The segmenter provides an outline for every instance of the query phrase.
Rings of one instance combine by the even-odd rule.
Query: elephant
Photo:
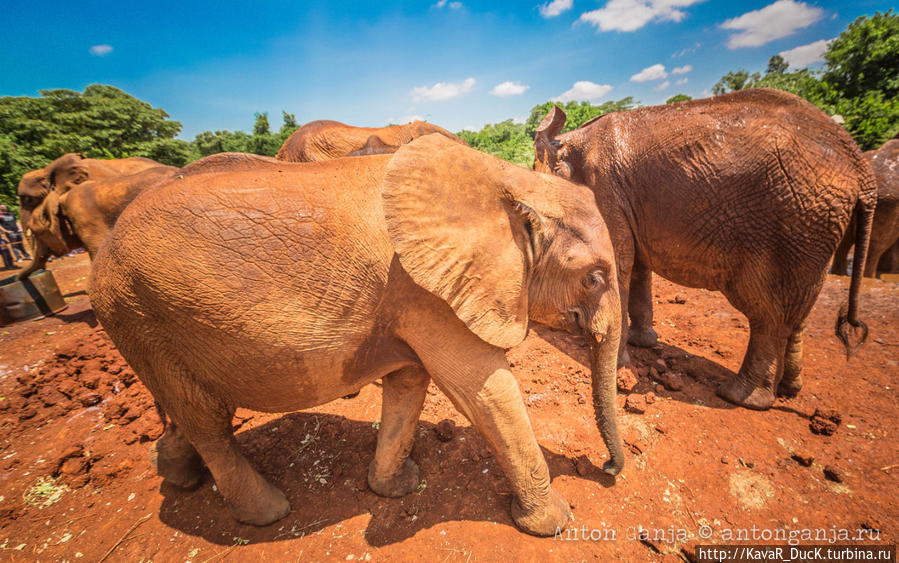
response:
[[[133,174],[149,168],[160,166],[160,163],[143,157],[135,157],[107,160],[86,158],[76,153],[66,153],[42,168],[25,173],[17,187],[20,209],[20,219],[23,229],[27,232],[31,214],[55,186],[76,185],[90,179],[98,180]]]
[[[433,134],[404,145],[396,153],[309,163],[251,161],[238,155],[218,155],[184,168],[177,177],[141,195],[124,210],[94,259],[88,292],[97,318],[171,422],[151,450],[151,462],[168,483],[188,487],[199,482],[201,461],[207,465],[233,516],[241,522],[264,526],[288,514],[288,499],[250,466],[232,436],[231,418],[237,406],[265,412],[295,411],[341,398],[380,378],[383,383],[382,414],[374,458],[369,467],[368,486],[380,496],[397,497],[414,490],[419,481],[417,466],[409,456],[430,379],[481,432],[516,493],[511,508],[513,520],[524,531],[543,537],[567,526],[570,505],[551,487],[548,468],[532,431],[520,390],[503,352],[525,338],[529,320],[584,335],[589,343],[596,422],[610,454],[603,470],[616,475],[625,464],[615,416],[620,303],[611,240],[588,190],[556,177],[530,171]]]
[[[804,324],[826,277],[828,263],[853,215],[858,219],[856,257],[862,264],[867,251],[876,196],[872,169],[846,131],[813,105],[792,94],[770,89],[751,89],[705,99],[606,114],[578,129],[559,135],[567,117],[559,107],[552,108],[535,133],[535,170],[553,173],[591,188],[611,234],[617,257],[622,310],[620,363],[630,362],[626,343],[647,348],[656,344],[658,337],[652,326],[651,272],[684,286],[721,291],[733,306],[749,318],[750,341],[738,374],[717,388],[720,397],[749,409],[768,410],[777,395],[793,396],[800,391]],[[857,315],[861,274],[852,277],[847,307],[838,315],[837,334],[849,353],[867,337],[867,328]]]
[[[349,156],[355,156],[395,152],[398,147],[422,136],[437,133],[462,144],[467,144],[451,133],[435,125],[421,121],[414,121],[404,125],[393,125],[377,128],[357,127],[331,120],[321,120],[308,123],[296,130],[284,143],[276,155],[277,160],[292,162],[313,162]]]
[[[867,260],[863,268],[865,277],[876,277],[878,270],[892,273],[898,269],[893,258],[899,248],[899,138],[894,138],[875,150],[865,152],[864,156],[871,162],[877,184],[877,199]],[[855,243],[853,228],[848,229],[835,254],[831,270],[833,274],[846,275],[848,270],[847,257],[850,249]]]
[[[175,167],[158,165],[134,174],[97,180],[89,180],[79,183],[57,184],[31,213],[26,228],[30,229],[33,237],[33,260],[17,273],[17,279],[24,279],[40,268],[44,268],[50,256],[62,256],[78,248],[85,248],[93,259],[101,243],[124,208],[142,191],[175,174],[179,170]]]

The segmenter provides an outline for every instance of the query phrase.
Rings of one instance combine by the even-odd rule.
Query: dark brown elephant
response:
[[[55,186],[73,186],[91,179],[100,180],[133,174],[145,169],[160,166],[160,163],[147,158],[137,157],[105,160],[85,158],[77,153],[67,153],[44,167],[24,174],[17,188],[20,208],[20,221],[27,234],[31,214]]]
[[[876,195],[872,169],[846,131],[814,106],[796,96],[776,90],[755,89],[700,100],[607,114],[576,130],[559,135],[565,121],[564,112],[555,107],[538,128],[535,139],[536,170],[548,171],[591,187],[611,233],[618,260],[622,310],[621,362],[628,361],[625,343],[649,347],[658,341],[652,323],[651,275],[653,271],[678,284],[721,291],[750,321],[750,342],[738,375],[718,388],[718,394],[729,401],[753,409],[769,409],[777,394],[794,395],[801,389],[802,339],[804,324],[826,277],[828,263],[853,216],[858,218],[856,259],[863,263],[867,250]],[[838,333],[849,351],[849,325],[867,331],[857,314],[860,273],[852,278],[847,309],[838,316]]]
[[[864,276],[875,277],[878,271],[894,272],[899,265],[894,263],[899,245],[899,139],[892,139],[878,149],[865,152],[865,157],[871,162],[877,184],[877,200],[868,255],[864,268]],[[833,274],[846,275],[848,270],[848,256],[850,248],[855,244],[855,230],[849,227],[835,254],[831,271]]]
[[[57,184],[43,199],[30,215],[28,224],[22,227],[30,229],[33,236],[33,260],[17,274],[18,279],[23,279],[35,271],[44,267],[50,256],[62,256],[78,248],[85,248],[92,258],[123,209],[142,191],[178,172],[176,167],[157,165],[134,174],[76,183]]]
[[[624,461],[615,419],[615,379],[621,316],[614,258],[608,233],[589,190],[555,177],[523,169],[434,134],[405,145],[394,154],[297,164],[227,155],[212,156],[185,167],[175,178],[144,192],[124,210],[93,263],[89,294],[97,319],[172,421],[152,453],[157,470],[170,484],[196,485],[205,461],[236,519],[258,525],[271,523],[289,512],[288,499],[248,464],[233,438],[231,419],[237,406],[268,412],[296,411],[337,399],[383,377],[382,412],[376,452],[367,477],[372,491],[385,496],[402,496],[418,486],[418,468],[409,456],[429,380],[433,381],[482,434],[512,484],[512,519],[525,531],[546,536],[567,525],[570,505],[551,487],[549,471],[533,433],[518,386],[503,352],[523,340],[530,320],[584,335],[590,346],[597,420],[611,455],[605,471],[616,475]]]
[[[283,144],[276,156],[278,160],[293,162],[314,162],[349,156],[380,154],[395,152],[399,147],[425,135],[437,133],[462,144],[466,143],[445,129],[426,122],[416,121],[403,125],[395,125],[377,128],[351,126],[335,121],[321,120],[311,122],[297,129]]]

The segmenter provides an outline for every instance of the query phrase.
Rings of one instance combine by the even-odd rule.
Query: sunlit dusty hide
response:
[[[357,127],[330,120],[320,120],[311,122],[297,129],[283,144],[276,156],[278,160],[293,162],[315,162],[348,156],[355,152],[352,156],[390,153],[395,152],[399,147],[425,135],[438,133],[461,144],[466,143],[448,131],[430,123],[417,121],[402,125],[393,125],[379,128]]]
[[[589,190],[556,177],[529,171],[433,133],[403,146],[394,154],[297,164],[232,153],[207,157],[182,169],[174,179],[141,194],[122,213],[94,261],[89,293],[98,320],[172,421],[154,448],[151,460],[167,482],[190,487],[199,481],[204,461],[237,520],[263,526],[287,515],[287,498],[255,471],[236,448],[230,419],[237,407],[278,413],[310,407],[351,394],[377,378],[383,381],[383,405],[376,453],[367,478],[372,491],[385,496],[402,496],[418,486],[418,466],[409,458],[428,383],[432,379],[483,435],[516,493],[511,508],[516,525],[528,532],[546,536],[567,525],[570,506],[552,487],[548,470],[530,425],[518,385],[506,362],[504,350],[523,341],[530,320],[585,336],[589,346],[597,424],[611,455],[604,470],[617,475],[624,462],[615,419],[616,369],[621,313],[611,241]]]
[[[606,114],[571,132],[560,134],[566,115],[555,107],[540,125],[535,135],[536,170],[550,172],[591,187],[612,235],[618,261],[622,309],[621,362],[628,361],[625,343],[650,347],[658,341],[652,319],[651,272],[655,272],[678,284],[721,291],[749,320],[751,341],[737,376],[720,386],[717,393],[731,402],[754,409],[769,409],[777,394],[792,396],[801,389],[802,337],[805,321],[824,282],[829,261],[852,218],[856,217],[856,264],[865,262],[876,195],[872,168],[846,131],[813,105],[790,93],[757,88],[706,99]],[[853,329],[860,328],[862,342],[867,332],[858,316],[860,268],[851,283],[847,308],[838,316],[837,333],[849,350]]]

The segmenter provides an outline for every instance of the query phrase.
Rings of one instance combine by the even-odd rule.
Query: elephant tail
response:
[[[163,427],[163,432],[167,431],[168,423],[168,419],[166,414],[162,406],[158,401],[154,401],[154,405],[158,415]]]
[[[869,246],[874,214],[875,202],[867,198],[863,194],[857,201],[854,212],[855,216],[855,241],[852,270],[848,302],[841,307],[836,324],[836,335],[844,345],[848,359],[855,350],[864,343],[868,335],[868,326],[858,318],[858,302]],[[850,342],[850,333],[854,332],[850,327],[860,330],[861,334],[855,344]]]

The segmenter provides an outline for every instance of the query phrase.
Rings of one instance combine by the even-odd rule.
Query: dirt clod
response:
[[[840,468],[830,465],[824,467],[824,475],[828,480],[833,481],[838,483],[842,483],[845,478],[845,474]]]
[[[443,419],[433,428],[438,439],[444,442],[448,442],[453,439],[455,431],[455,422],[450,419]]]
[[[793,453],[791,457],[794,460],[800,465],[804,467],[810,467],[815,459],[811,456],[804,453]]]
[[[630,394],[626,399],[624,407],[626,411],[636,414],[645,414],[647,407],[647,401],[643,395],[635,394]]]
[[[622,393],[630,393],[637,384],[639,380],[630,366],[624,366],[618,369],[616,381],[618,391]]]
[[[842,418],[838,412],[832,410],[817,408],[810,420],[810,428],[813,433],[821,435],[830,436],[836,432],[841,422]]]

